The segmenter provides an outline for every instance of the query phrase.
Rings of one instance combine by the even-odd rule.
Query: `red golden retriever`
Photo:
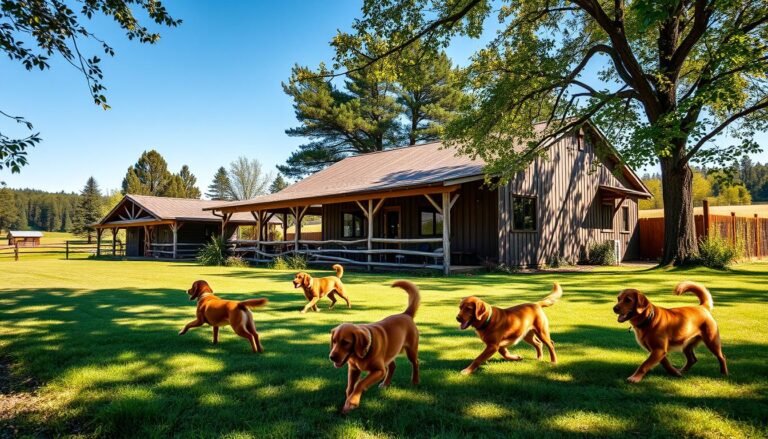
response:
[[[317,279],[312,278],[308,273],[302,272],[297,273],[293,281],[294,288],[301,287],[308,302],[300,313],[306,313],[310,308],[317,312],[319,310],[316,304],[322,298],[326,296],[332,301],[328,308],[332,310],[337,301],[335,296],[338,294],[347,304],[347,308],[351,308],[351,304],[345,290],[344,285],[341,280],[344,272],[342,265],[336,264],[332,266],[336,272],[336,276],[330,276]]]
[[[250,308],[263,306],[267,304],[268,300],[264,298],[252,299],[241,301],[224,300],[214,295],[212,290],[207,282],[202,279],[194,282],[187,292],[190,300],[197,300],[196,319],[186,324],[178,335],[184,335],[190,328],[202,326],[206,323],[213,327],[213,343],[218,344],[219,326],[230,325],[237,335],[247,339],[250,342],[253,352],[263,353],[263,349],[257,333]]]
[[[687,372],[697,361],[694,349],[702,341],[719,361],[721,374],[727,375],[728,371],[725,357],[722,352],[720,337],[717,323],[711,313],[713,302],[710,292],[702,285],[688,281],[678,283],[674,291],[677,296],[689,291],[698,297],[700,304],[696,306],[689,306],[666,309],[652,304],[645,295],[635,289],[626,289],[620,292],[617,303],[612,310],[617,314],[619,323],[629,321],[633,328],[638,344],[651,354],[626,381],[637,384],[655,366],[660,362],[667,372],[674,376],[682,376],[681,372]],[[674,367],[667,358],[667,354],[674,350],[682,350],[686,358],[686,363],[680,371]]]
[[[393,283],[391,287],[400,287],[409,294],[409,304],[403,313],[390,316],[376,323],[360,325],[345,323],[332,329],[330,359],[337,369],[348,363],[348,380],[346,390],[346,400],[341,412],[345,414],[359,406],[362,394],[375,383],[382,380],[380,387],[390,386],[395,369],[395,359],[398,354],[404,351],[412,366],[412,384],[419,384],[419,374],[418,351],[419,334],[413,319],[420,303],[419,289],[411,282],[400,280]],[[362,371],[369,372],[365,378],[359,381]]]

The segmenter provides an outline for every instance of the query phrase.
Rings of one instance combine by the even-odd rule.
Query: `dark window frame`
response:
[[[614,232],[614,222],[616,210],[615,207],[615,202],[611,203],[603,202],[600,206],[599,219],[600,225],[599,223],[600,229],[604,232]],[[606,213],[607,210],[610,214],[608,216]]]
[[[512,194],[510,194],[511,218],[511,222],[510,226],[512,231],[517,232],[524,232],[535,233],[539,231],[538,222],[538,200],[536,196]],[[533,207],[532,213],[533,215],[532,228],[526,228],[525,224],[521,227],[517,227],[517,224],[515,212],[515,208],[516,200],[532,201]]]
[[[342,238],[362,238],[366,236],[365,225],[365,221],[362,212],[353,212],[342,212],[342,216],[341,220],[342,224]],[[352,232],[349,236],[347,233],[346,226],[346,216],[348,215],[352,217]],[[359,222],[359,235],[356,231],[355,223]]]
[[[442,236],[443,233],[444,221],[443,215],[433,208],[425,207],[419,208],[418,221],[418,230],[419,236],[424,237],[429,237]],[[432,233],[423,234],[423,214],[427,214],[432,215]],[[439,230],[437,225],[440,224]],[[438,218],[440,219],[438,222]]]
[[[630,225],[630,215],[629,206],[623,205],[621,208],[622,215],[621,213],[621,233],[629,233],[631,228]]]

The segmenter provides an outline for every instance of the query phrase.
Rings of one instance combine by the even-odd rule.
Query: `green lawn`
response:
[[[743,264],[726,273],[701,269],[668,271],[606,268],[589,273],[410,277],[422,288],[422,306],[416,318],[421,334],[422,383],[416,389],[409,384],[410,366],[402,357],[391,389],[372,388],[363,397],[361,407],[346,418],[336,414],[344,399],[346,369],[335,369],[328,359],[329,331],[340,322],[371,322],[406,308],[406,294],[388,287],[398,275],[349,272],[344,276],[354,308],[300,315],[304,295],[291,287],[292,273],[260,269],[216,268],[180,263],[79,260],[24,260],[3,267],[4,279],[0,292],[0,359],[11,366],[15,381],[41,383],[31,401],[0,416],[0,437],[16,433],[47,436],[74,434],[86,436],[309,437],[373,437],[420,436],[471,437],[518,436],[554,437],[587,435],[661,437],[765,437],[768,433],[768,299],[768,264]],[[619,288],[631,286],[643,289],[657,305],[668,306],[697,303],[694,296],[674,297],[670,291],[683,278],[704,282],[712,290],[731,377],[721,378],[715,359],[702,346],[698,350],[700,361],[686,377],[675,380],[656,368],[637,386],[624,381],[645,357],[625,324],[618,324],[611,308]],[[524,343],[512,350],[525,356],[522,362],[506,362],[497,357],[471,377],[458,374],[484,347],[472,331],[458,331],[455,315],[460,297],[475,294],[500,307],[545,297],[555,279],[563,285],[564,299],[547,311],[560,362],[557,366],[533,360],[533,349]],[[221,297],[239,299],[265,295],[272,302],[253,313],[266,353],[251,354],[248,343],[224,328],[219,346],[211,345],[211,328],[197,328],[181,338],[176,333],[194,314],[194,306],[183,292],[197,278],[206,278]],[[676,353],[672,363],[680,364],[683,357]],[[17,384],[22,391],[31,385]]]

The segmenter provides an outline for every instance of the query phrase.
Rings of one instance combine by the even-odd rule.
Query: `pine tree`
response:
[[[0,230],[5,229],[9,230],[16,226],[19,221],[18,212],[16,205],[15,194],[9,189],[4,187],[0,189]]]
[[[135,194],[159,196],[163,196],[170,182],[172,175],[168,170],[168,166],[166,161],[160,153],[155,150],[150,150],[143,153],[135,165],[131,166],[128,170],[122,184],[124,194]]]
[[[231,183],[226,169],[223,166],[219,168],[214,176],[212,183],[208,187],[208,191],[205,195],[210,199],[215,200],[230,200]]]
[[[276,177],[273,181],[269,188],[269,192],[272,193],[276,193],[282,190],[288,186],[289,185],[285,180],[279,172]]]
[[[199,189],[196,185],[197,179],[195,175],[191,173],[190,169],[187,165],[183,165],[181,170],[178,175],[180,177],[184,191],[184,198],[191,198],[198,199],[201,197],[201,193]]]
[[[186,192],[182,178],[178,175],[172,175],[162,195],[162,196],[167,197],[182,198],[186,198]]]
[[[87,237],[88,243],[91,243],[95,229],[92,225],[100,220],[102,215],[102,195],[94,178],[90,177],[80,194],[79,202],[77,206],[73,220],[73,227],[72,232],[78,235]]]

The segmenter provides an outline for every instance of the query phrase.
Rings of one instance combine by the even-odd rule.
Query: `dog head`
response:
[[[195,300],[199,298],[203,293],[213,293],[213,292],[209,285],[206,281],[202,280],[198,280],[193,283],[190,289],[187,290],[187,294],[190,296],[188,300]]]
[[[305,287],[303,288],[307,288],[311,285],[312,277],[308,273],[300,272],[295,275],[293,282],[294,288]]]
[[[456,319],[460,324],[460,329],[462,330],[466,329],[474,323],[477,322],[483,322],[486,318],[487,320],[490,307],[482,300],[474,296],[463,298],[459,305],[459,312]]]
[[[350,323],[344,323],[333,329],[331,333],[331,341],[329,358],[333,363],[336,368],[340,368],[349,360],[350,356],[354,355],[361,359],[368,353],[364,351],[368,345],[368,333],[358,326]]]
[[[618,314],[618,322],[621,323],[640,315],[644,314],[651,304],[643,293],[635,289],[626,289],[621,291],[617,299],[617,303],[613,308],[614,313]]]

